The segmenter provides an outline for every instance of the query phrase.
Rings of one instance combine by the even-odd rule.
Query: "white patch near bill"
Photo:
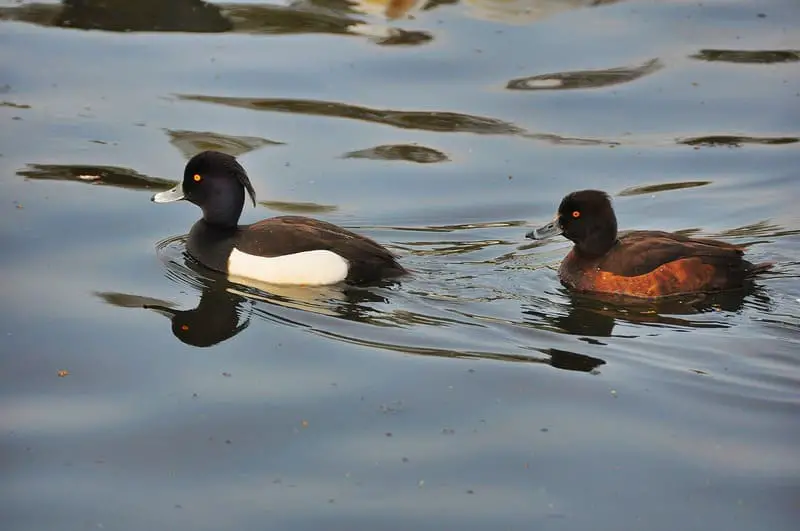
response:
[[[334,284],[345,279],[349,270],[349,263],[338,254],[327,250],[318,250],[308,251],[275,257],[262,257],[242,252],[234,248],[228,260],[228,275],[249,278],[272,284],[295,285],[325,285]]]

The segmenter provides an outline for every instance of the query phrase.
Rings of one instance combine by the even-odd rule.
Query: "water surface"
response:
[[[66,0],[60,3],[0,1],[0,271],[4,276],[0,309],[1,512],[6,530],[52,529],[337,529],[790,530],[800,515],[800,218],[798,214],[800,8],[794,0],[630,1],[551,0],[218,2]],[[176,183],[188,158],[206,148],[238,155],[258,191],[259,207],[245,209],[245,223],[284,212],[318,217],[371,236],[398,253],[414,274],[398,282],[366,288],[278,288],[230,283],[186,257],[183,237],[200,212],[190,204],[154,205],[149,196]],[[588,186],[612,193],[622,229],[654,228],[748,244],[753,261],[776,261],[776,268],[747,292],[653,304],[623,305],[570,294],[559,285],[555,270],[570,246],[562,238],[542,243],[523,239],[525,232],[551,218],[563,194]]]

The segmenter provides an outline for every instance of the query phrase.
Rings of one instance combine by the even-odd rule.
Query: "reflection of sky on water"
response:
[[[592,2],[374,2],[371,8],[329,0],[300,3],[235,2],[157,28],[141,14],[144,1],[106,10],[138,31],[79,30],[52,26],[65,9],[3,2],[0,56],[0,197],[0,271],[2,278],[0,382],[8,486],[0,497],[0,511],[15,529],[246,529],[397,528],[426,530],[548,527],[629,529],[648,521],[648,531],[670,531],[702,522],[731,531],[796,528],[787,485],[800,474],[796,462],[798,289],[796,183],[798,123],[791,111],[798,88],[794,1],[622,2],[589,7]],[[286,292],[217,282],[194,271],[177,273],[158,258],[156,243],[187,231],[199,212],[188,203],[155,209],[148,197],[179,179],[187,156],[208,146],[240,154],[263,203],[245,210],[245,222],[280,213],[302,213],[341,224],[391,246],[416,273],[400,284],[353,294]],[[571,296],[558,285],[555,269],[569,246],[562,238],[536,246],[521,238],[529,227],[550,218],[564,192],[590,186],[612,192],[622,228],[658,228],[752,243],[753,257],[781,263],[751,294],[666,307],[636,307]],[[256,102],[294,104],[293,112],[257,112]],[[549,90],[507,90],[510,81]]]

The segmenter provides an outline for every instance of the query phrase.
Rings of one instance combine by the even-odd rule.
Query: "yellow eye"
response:
[[[196,182],[200,182],[202,180],[202,176],[198,174],[196,174],[193,176],[193,180]]]
[[[577,210],[572,212],[572,217],[577,219],[578,218],[582,215],[581,214],[579,210],[578,212]]]

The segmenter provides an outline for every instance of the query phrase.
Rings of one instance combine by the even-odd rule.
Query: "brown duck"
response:
[[[743,258],[745,248],[717,240],[686,237],[678,234],[659,231],[632,231],[618,236],[616,216],[609,197],[605,192],[594,190],[581,190],[569,194],[561,201],[556,218],[550,223],[526,234],[527,238],[542,239],[559,234],[574,242],[574,246],[562,262],[559,269],[559,278],[566,287],[574,291],[600,293],[650,299],[696,293],[712,292],[742,288],[756,275],[770,268],[772,263],[753,264]]]

